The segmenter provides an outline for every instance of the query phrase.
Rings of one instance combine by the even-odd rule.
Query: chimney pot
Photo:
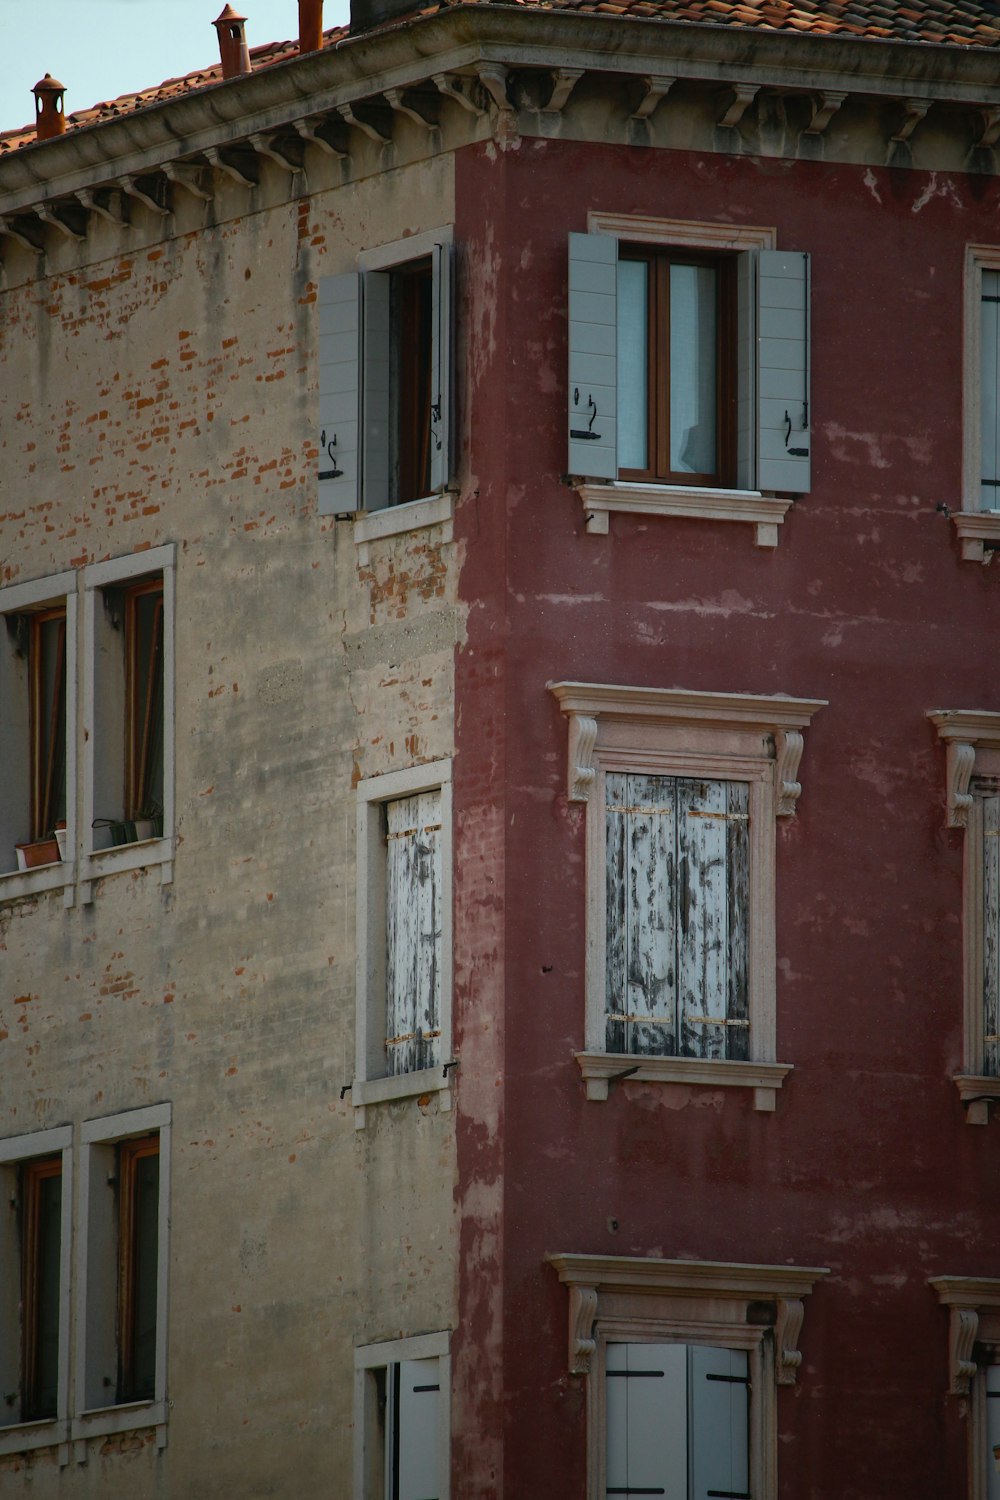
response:
[[[64,133],[66,129],[63,101],[65,86],[48,73],[32,89],[35,98],[36,110],[36,138],[40,141],[53,138]]]
[[[299,0],[299,53],[303,54],[321,49],[323,30],[322,20],[323,10],[323,0]]]
[[[227,3],[219,17],[212,23],[217,30],[223,76],[224,80],[246,75],[251,72],[250,57],[245,35],[246,18]]]

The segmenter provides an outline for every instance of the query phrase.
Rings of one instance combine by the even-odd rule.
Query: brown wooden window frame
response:
[[[59,807],[59,789],[54,783],[60,748],[56,737],[62,732],[62,748],[65,755],[66,706],[66,607],[60,606],[36,611],[28,617],[30,783],[30,824],[32,841],[51,837]],[[57,670],[53,684],[46,684],[44,670],[43,627],[57,620],[62,625],[57,634]],[[45,701],[51,686],[49,734],[45,735]]]
[[[118,1404],[153,1398],[155,1391],[155,1375],[153,1392],[138,1393],[136,1371],[137,1307],[136,1296],[138,1247],[138,1209],[137,1174],[139,1161],[161,1154],[159,1132],[150,1135],[118,1142],[118,1249],[119,1253],[117,1337],[118,1353]],[[159,1231],[155,1248],[156,1272],[158,1276]]]
[[[737,302],[735,257],[661,246],[621,243],[618,260],[642,261],[648,265],[647,340],[647,465],[643,468],[620,468],[620,479],[688,487],[728,488],[735,486],[737,474],[736,433],[736,352]],[[669,285],[671,265],[709,267],[716,272],[717,304],[716,347],[716,467],[710,475],[670,470],[670,352]]]
[[[23,1162],[20,1167],[22,1340],[21,1345],[21,1421],[28,1422],[57,1417],[58,1394],[53,1409],[44,1408],[40,1398],[40,1338],[42,1315],[41,1259],[43,1250],[41,1226],[41,1183],[54,1177],[63,1178],[62,1154]],[[58,1330],[61,1277],[57,1282],[54,1316]],[[60,1237],[62,1227],[60,1214]]]
[[[393,434],[391,504],[405,504],[431,495],[432,386],[433,382],[433,274],[431,257],[427,256],[393,269],[390,273]]]
[[[152,806],[149,784],[151,763],[155,752],[154,736],[159,736],[162,756],[164,727],[163,683],[164,663],[164,583],[161,575],[130,584],[124,591],[124,616],[126,667],[125,742],[125,814],[128,819],[150,816]],[[155,594],[160,600],[154,611],[153,639],[149,656],[144,662],[139,655],[139,601]],[[154,698],[156,690],[159,694],[159,722],[157,726]]]

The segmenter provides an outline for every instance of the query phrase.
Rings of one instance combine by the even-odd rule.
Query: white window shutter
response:
[[[451,244],[436,244],[432,254],[432,355],[430,465],[431,492],[436,493],[446,488],[452,476],[453,336],[453,257]]]
[[[440,997],[442,954],[442,903],[441,794],[437,790],[386,803],[387,843],[386,892],[386,1063],[389,1076],[433,1066],[440,1060]]]
[[[986,1500],[1000,1500],[1000,1366],[990,1365],[985,1368],[986,1444],[987,1450],[984,1456],[987,1477]]]
[[[1000,274],[997,270],[983,269],[981,292],[981,460],[980,503],[983,510],[1000,509]]]
[[[746,1059],[748,1050],[748,1000],[749,787],[747,783],[677,779],[677,901],[680,1055],[717,1059]]]
[[[568,346],[569,350],[568,424],[569,428],[568,473],[596,478],[615,479],[617,474],[617,240],[611,235],[569,234]]]
[[[676,1021],[676,984],[677,906],[675,894],[676,778],[610,773],[606,774],[607,863],[606,949],[607,953],[607,1050],[650,1055],[671,1055],[677,1052]]]
[[[362,406],[362,504],[366,510],[382,509],[389,504],[391,451],[391,298],[392,279],[390,273],[370,271],[363,275],[363,383]]]
[[[1000,1042],[985,1039],[1000,1035],[1000,795],[991,795],[983,798],[982,805],[983,850],[982,873],[983,905],[983,1048],[982,1069],[986,1076],[1000,1075]]]
[[[757,337],[757,480],[759,489],[798,493],[808,492],[811,482],[810,455],[809,256],[803,253],[761,250],[757,257],[756,333]]]
[[[661,1494],[665,1500],[687,1500],[687,1352],[684,1344],[629,1343],[607,1345],[605,1372],[607,1423],[606,1446],[606,1494]]]
[[[440,1400],[440,1364],[437,1358],[401,1361],[393,1370],[396,1399],[395,1424],[394,1483],[391,1489],[392,1500],[438,1500],[440,1489],[438,1466],[438,1436]]]
[[[360,507],[360,406],[361,340],[360,278],[357,272],[320,279],[319,290],[319,459],[318,463],[319,513],[325,515],[352,512]]]
[[[755,489],[757,485],[756,458],[757,423],[757,367],[756,312],[757,252],[750,250],[738,254],[736,272],[737,294],[736,338],[736,444],[737,486],[742,489]]]
[[[745,1351],[689,1345],[689,1413],[691,1460],[691,1481],[690,1500],[704,1500],[721,1495],[749,1500],[749,1397],[748,1358]]]

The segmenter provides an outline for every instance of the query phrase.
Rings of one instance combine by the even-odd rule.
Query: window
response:
[[[84,572],[85,683],[84,688],[84,900],[91,899],[89,879],[113,871],[160,863],[164,884],[172,878],[174,673],[173,666],[173,545],[90,566]]]
[[[964,559],[984,561],[1000,543],[1000,247],[970,246],[966,250],[965,289],[964,445],[962,510],[953,515]]]
[[[756,525],[758,545],[773,546],[790,502],[774,495],[806,492],[810,486],[809,425],[809,257],[798,252],[776,252],[771,231],[591,215],[591,233],[569,236],[569,473],[579,476],[589,532],[606,532],[611,510],[749,521]]]
[[[362,255],[358,271],[324,279],[320,285],[320,374],[319,509],[321,514],[347,514],[409,504],[443,492],[451,477],[451,230],[447,229],[413,237]],[[399,527],[425,523],[408,514]]]
[[[828,1272],[824,1269],[564,1254],[547,1257],[569,1290],[569,1370],[587,1381],[588,1500],[619,1494],[664,1494],[672,1500],[702,1500],[714,1494],[745,1500],[775,1500],[777,1451],[776,1385],[795,1385],[802,1358],[797,1346],[803,1319],[803,1300]]]
[[[928,713],[946,747],[947,825],[965,829],[963,892],[964,1045],[963,1070],[955,1079],[970,1124],[987,1124],[991,1102],[1000,1099],[1000,713],[944,710]]]
[[[446,1500],[449,1492],[449,1427],[450,1383],[449,1334],[435,1333],[356,1349],[355,1500]]]
[[[74,726],[76,641],[75,614],[67,605],[75,598],[75,574],[68,573],[0,590],[0,611],[6,628],[0,634],[0,762],[6,795],[0,800],[0,896],[16,895],[69,883],[73,875],[75,764]]]
[[[929,1282],[949,1316],[948,1351],[948,1392],[963,1402],[968,1401],[968,1500],[1000,1500],[1000,1366],[996,1363],[1000,1342],[1000,1280],[957,1276],[932,1277]]]
[[[73,1425],[74,1438],[115,1432],[142,1426],[159,1428],[162,1441],[166,1415],[166,1315],[170,1105],[165,1103],[82,1125],[81,1195],[82,1207],[78,1246],[77,1367],[77,1413]]]
[[[438,762],[366,780],[359,783],[358,826],[358,1033],[354,1103],[362,1110],[366,1103],[446,1088],[450,1040],[451,980],[451,811],[450,762]],[[361,1112],[355,1123],[365,1123]]]
[[[63,1441],[67,1435],[69,1336],[69,1241],[71,1225],[71,1131],[68,1126],[0,1142],[0,1182],[5,1216],[0,1242],[0,1455]]]
[[[822,701],[559,682],[549,687],[569,721],[569,799],[587,802],[586,1014],[585,1049],[576,1055],[591,1099],[607,1099],[609,1083],[625,1078],[753,1088],[757,1109],[771,1110],[789,1066],[775,1062],[774,851],[776,818],[793,816],[799,794],[798,771],[805,729]]]

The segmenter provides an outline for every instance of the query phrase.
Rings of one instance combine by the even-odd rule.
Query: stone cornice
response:
[[[947,827],[967,827],[972,800],[969,787],[975,767],[976,755],[978,750],[1000,751],[1000,713],[976,710],[934,710],[927,713],[946,749]]]
[[[692,1292],[736,1299],[778,1297],[801,1297],[809,1293],[817,1281],[831,1274],[827,1268],[605,1256],[578,1254],[548,1254],[545,1259],[555,1268],[563,1284],[596,1286],[605,1292],[640,1292],[684,1296]]]

